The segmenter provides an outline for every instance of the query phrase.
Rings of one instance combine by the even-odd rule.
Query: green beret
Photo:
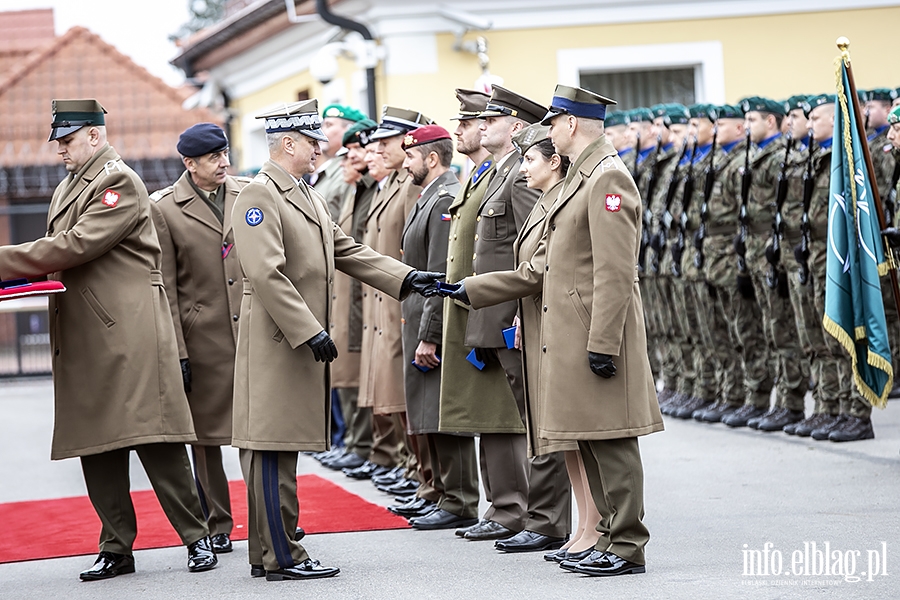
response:
[[[892,101],[896,101],[900,96],[900,88],[896,88],[893,90],[891,90],[890,95]]]
[[[344,119],[353,122],[359,122],[367,117],[360,111],[347,105],[335,104],[331,104],[324,109],[322,113],[323,118],[335,117]]]
[[[892,102],[891,94],[892,90],[888,88],[876,88],[868,91],[868,100],[873,101]]]
[[[742,110],[737,106],[724,104],[716,107],[716,111],[719,119],[739,119],[743,120],[744,116]]]
[[[689,111],[691,118],[702,119],[706,118],[713,122],[717,119],[716,108],[714,105],[708,104],[694,104],[689,107]]]
[[[691,114],[688,109],[683,105],[676,103],[668,103],[664,104],[659,104],[650,108],[655,118],[663,118],[664,125],[667,127],[673,124],[680,124],[685,125],[689,123]]]
[[[804,108],[804,114],[808,117],[812,110],[824,104],[834,104],[836,101],[836,96],[833,94],[821,94],[809,97],[806,105]]]
[[[793,95],[785,101],[785,111],[788,113],[793,110],[798,109],[803,109],[805,104],[809,97],[809,95]]]
[[[369,130],[373,130],[377,128],[377,123],[374,121],[364,117],[363,119],[355,123],[343,134],[342,141],[342,146],[347,146],[354,143],[360,143],[360,133]]]
[[[753,111],[770,113],[779,116],[786,116],[784,104],[767,98],[759,97],[748,97],[740,102],[741,108],[745,114]]]
[[[639,107],[629,111],[629,117],[631,122],[647,122],[652,123],[654,119],[654,114],[647,108],[643,107]]]
[[[627,111],[615,111],[607,114],[604,122],[606,127],[610,127],[622,125],[626,125],[630,123],[630,119]]]
[[[900,123],[900,105],[893,107],[888,116],[888,123],[892,125]]]

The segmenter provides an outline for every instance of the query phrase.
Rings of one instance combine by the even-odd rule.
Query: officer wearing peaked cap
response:
[[[198,439],[192,446],[196,477],[216,553],[230,552],[233,523],[228,483],[222,463],[221,445],[231,445],[234,360],[243,278],[231,224],[232,210],[237,195],[250,179],[229,176],[228,141],[223,130],[213,123],[200,123],[190,127],[180,135],[177,147],[186,169],[175,184],[152,195],[151,212],[162,252],[162,270],[174,323],[182,374]]]
[[[294,540],[298,514],[296,475],[297,452],[327,450],[331,395],[329,365],[337,356],[335,345],[326,331],[332,311],[331,292],[336,268],[400,299],[412,291],[430,294],[439,274],[420,273],[353,240],[334,225],[321,198],[301,177],[313,171],[322,137],[316,99],[288,105],[260,116],[265,122],[270,157],[253,181],[242,190],[235,202],[233,228],[245,277],[236,355],[233,445],[251,451],[248,492],[250,535],[258,536],[262,550],[262,565],[251,566],[251,576],[265,575],[268,581],[330,577],[340,572],[310,559],[305,549]]]
[[[105,110],[95,99],[54,100],[50,140],[55,140],[69,176],[56,188],[50,205],[46,237],[22,245],[0,247],[0,278],[52,276],[65,284],[69,291],[50,298],[49,311],[55,394],[55,419],[51,459],[79,457],[89,496],[101,522],[100,553],[93,567],[80,575],[82,580],[106,579],[136,570],[131,548],[138,530],[129,493],[129,453],[135,449],[171,522],[189,551],[189,571],[206,571],[216,565],[184,444],[196,438],[178,364],[178,351],[161,268],[160,248],[151,219],[151,204],[142,181],[106,141]]]
[[[506,347],[501,330],[511,326],[517,309],[515,301],[469,313],[465,341],[467,346],[474,348],[483,363],[502,366],[513,392],[514,403],[503,397],[490,404],[477,397],[464,400],[467,410],[462,410],[451,419],[442,419],[441,428],[480,432],[482,479],[491,504],[481,521],[463,534],[469,540],[494,540],[507,538],[523,530],[527,519],[528,471],[527,447],[523,420],[525,405],[521,353]],[[496,166],[478,208],[472,258],[472,272],[479,273],[514,268],[513,244],[519,229],[534,206],[539,192],[527,188],[523,175],[518,170],[523,158],[512,143],[512,136],[525,127],[540,120],[546,107],[501,86],[494,86],[484,111],[480,115],[481,145],[496,158]]]
[[[583,89],[557,85],[549,112],[542,121],[551,125],[550,136],[557,151],[573,160],[560,195],[546,217],[545,260],[540,284],[527,290],[518,284],[516,271],[484,275],[481,282],[491,282],[489,294],[476,280],[450,296],[470,300],[475,308],[517,296],[542,293],[540,396],[553,397],[553,405],[534,420],[535,435],[542,439],[577,439],[594,501],[602,518],[596,529],[603,534],[594,551],[582,560],[563,562],[563,566],[583,574],[606,576],[645,572],[644,548],[650,536],[643,522],[643,471],[636,437],[663,429],[647,355],[643,313],[636,269],[641,231],[642,207],[637,189],[628,170],[602,132],[606,107],[615,101]],[[495,285],[508,278],[511,285]],[[605,410],[597,411],[598,400]]]
[[[404,363],[403,359],[400,303],[378,290],[363,286],[363,325],[358,406],[373,408],[373,457],[385,463],[367,462],[355,469],[346,471],[347,476],[363,479],[385,475],[397,466],[403,467],[403,475],[395,483],[403,488],[395,492],[415,490],[425,479],[427,465],[420,467],[415,438],[407,435],[405,394],[403,385]],[[404,223],[422,188],[414,184],[408,172],[402,168],[406,155],[401,146],[406,133],[423,125],[431,124],[432,120],[421,112],[384,105],[381,121],[377,129],[367,137],[390,171],[388,179],[376,194],[363,224],[363,242],[382,254],[401,259],[401,239]],[[426,484],[420,491],[436,502],[439,494]]]
[[[438,496],[430,522],[456,526],[473,524],[477,521],[479,492],[476,475],[477,469],[473,438],[469,434],[458,435],[440,432],[440,389],[443,372],[441,358],[446,355],[441,346],[443,311],[442,298],[425,298],[411,296],[402,302],[406,405],[409,432],[415,435],[421,452],[425,455],[434,475],[431,484]],[[444,272],[447,262],[448,237],[450,226],[449,207],[461,187],[450,167],[453,145],[449,132],[437,125],[425,125],[406,134],[402,143],[407,157],[404,165],[415,183],[423,189],[407,219],[402,234],[403,262],[415,268]],[[414,515],[428,499],[420,495],[410,504],[397,513]],[[412,525],[417,528],[429,529],[413,520]]]

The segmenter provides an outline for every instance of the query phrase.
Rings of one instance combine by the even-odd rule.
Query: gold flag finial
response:
[[[841,58],[845,64],[849,64],[850,60],[849,49],[850,42],[848,38],[843,35],[836,40],[836,44],[841,53]]]

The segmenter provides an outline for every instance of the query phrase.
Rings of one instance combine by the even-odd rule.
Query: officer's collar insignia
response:
[[[492,164],[492,160],[487,160],[479,166],[474,175],[472,181],[473,184],[477,182],[484,173],[489,169]]]

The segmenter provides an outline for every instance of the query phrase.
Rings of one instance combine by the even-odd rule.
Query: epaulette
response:
[[[241,183],[247,184],[253,181],[254,178],[245,176],[233,176],[233,179]]]
[[[438,191],[438,195],[451,195],[450,191],[445,187],[441,184]]]
[[[148,197],[155,202],[159,202],[162,198],[168,194],[172,193],[174,188],[171,185],[167,187],[154,192]]]
[[[105,173],[108,175],[114,170],[122,172],[121,163],[121,159],[113,159],[115,160],[110,160],[105,163],[104,168]]]

